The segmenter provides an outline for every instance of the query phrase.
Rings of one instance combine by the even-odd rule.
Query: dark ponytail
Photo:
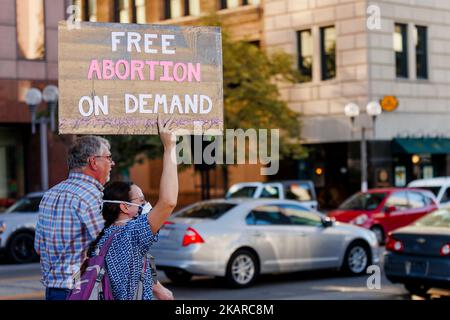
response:
[[[103,203],[102,215],[105,221],[104,227],[95,240],[89,245],[87,255],[88,257],[92,256],[99,242],[104,235],[106,229],[112,225],[117,219],[120,213],[120,204],[114,203]],[[117,181],[108,184],[105,186],[103,200],[116,200],[130,202],[130,196],[131,186],[134,184],[131,182],[127,182]]]

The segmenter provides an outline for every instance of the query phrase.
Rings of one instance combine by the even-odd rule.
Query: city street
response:
[[[271,300],[322,300],[354,301],[383,300],[450,300],[450,1],[421,0],[122,0],[0,0],[0,173],[0,300],[45,300],[45,282],[49,299],[67,296],[52,286],[76,286],[71,298],[79,300],[117,300],[149,298],[152,288],[141,280],[159,266],[158,279],[184,307],[174,315],[199,315],[183,309],[188,300],[238,300],[266,301]],[[93,286],[106,279],[98,260],[106,261],[110,288]],[[160,299],[173,297],[157,285],[154,290]],[[86,256],[86,268],[79,265]]]
[[[353,277],[346,277],[334,271],[321,271],[319,272],[305,272],[276,275],[267,275],[260,277],[259,281],[251,288],[237,290],[228,288],[220,280],[209,277],[196,277],[187,285],[172,285],[168,279],[160,271],[160,281],[173,291],[176,299],[203,299],[207,300],[218,299],[249,299],[254,300],[277,299],[307,300],[311,299],[322,300],[333,299],[340,300],[363,299],[380,299],[395,300],[412,299],[401,285],[393,285],[382,275],[380,289],[369,289],[366,284],[369,276]],[[8,264],[1,258],[0,263],[0,299],[43,299],[44,295],[43,288],[39,281],[40,277],[39,264],[17,265]]]

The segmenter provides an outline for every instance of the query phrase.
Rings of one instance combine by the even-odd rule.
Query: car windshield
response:
[[[290,186],[286,188],[285,193],[286,199],[296,200],[301,201],[311,201],[312,199],[312,192],[309,185],[307,184],[291,184]]]
[[[439,227],[450,228],[450,211],[442,209],[441,210],[437,210],[416,221],[414,224],[415,226],[426,227]]]
[[[435,196],[437,196],[441,188],[440,186],[433,187],[429,186],[416,186],[413,188],[419,189],[428,190],[432,192]]]
[[[351,210],[373,210],[377,208],[386,196],[386,193],[357,193],[345,201],[338,209]]]
[[[13,205],[6,210],[5,213],[20,212],[24,212],[28,213],[33,212],[38,212],[39,210],[39,204],[42,198],[43,197],[25,197],[27,198],[23,198],[18,201]]]
[[[176,217],[187,218],[194,218],[213,219],[217,219],[225,213],[231,209],[236,206],[236,204],[224,203],[211,203],[207,204],[203,203],[194,206],[176,215]]]
[[[242,198],[240,197],[247,198],[252,198],[257,188],[258,187],[252,186],[245,186],[238,189],[231,191],[227,196],[227,198]]]

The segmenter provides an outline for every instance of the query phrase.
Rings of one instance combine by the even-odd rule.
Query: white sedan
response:
[[[4,212],[0,213],[0,251],[4,251],[12,261],[18,263],[28,263],[37,260],[38,256],[34,248],[34,236],[38,218],[39,208],[39,204],[43,195],[42,191],[29,194],[18,201]]]

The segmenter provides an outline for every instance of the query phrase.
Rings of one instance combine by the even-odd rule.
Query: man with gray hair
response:
[[[111,169],[114,165],[110,151],[110,145],[107,140],[96,136],[84,136],[77,139],[70,148],[68,158],[69,175],[68,179],[53,187],[45,193],[39,207],[39,216],[36,229],[35,248],[40,257],[43,284],[46,288],[46,300],[64,300],[69,292],[73,287],[75,275],[79,272],[85,257],[86,250],[90,242],[94,240],[103,227],[103,219],[101,214],[104,184],[109,181]]]

